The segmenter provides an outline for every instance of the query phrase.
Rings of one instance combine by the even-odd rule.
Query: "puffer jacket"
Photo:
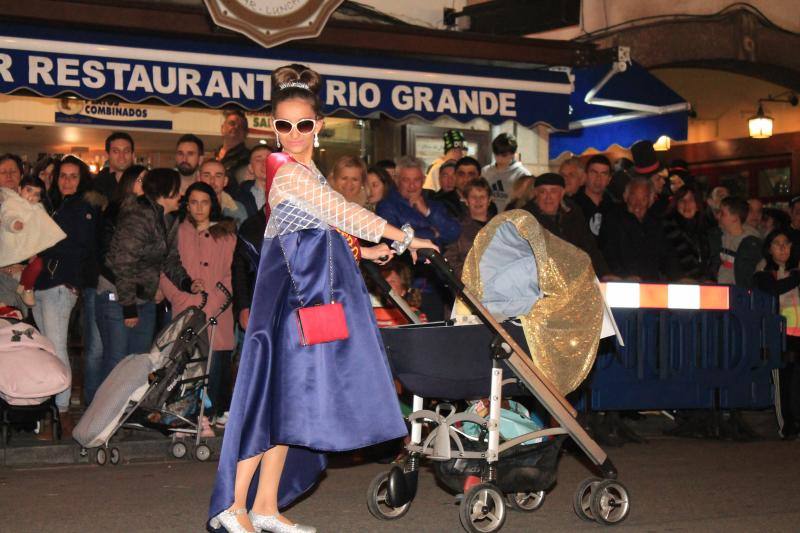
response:
[[[159,277],[162,272],[180,289],[187,292],[191,289],[192,281],[181,264],[176,238],[177,224],[167,225],[163,208],[145,196],[137,198],[135,204],[120,212],[116,230],[112,238],[102,271],[105,277],[116,286],[118,303],[123,306],[123,314],[125,318],[137,318],[137,298],[146,301],[153,301],[159,284]]]
[[[39,254],[44,263],[44,267],[35,284],[36,290],[43,290],[62,285],[78,289],[97,286],[97,238],[100,221],[100,208],[91,201],[91,197],[86,194],[76,194],[64,198],[51,217],[66,234],[66,238]]]

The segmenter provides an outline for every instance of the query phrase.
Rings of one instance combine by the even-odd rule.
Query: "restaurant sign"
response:
[[[204,0],[212,18],[217,25],[243,34],[265,47],[272,47],[295,39],[312,38],[318,36],[330,16],[343,0]]]

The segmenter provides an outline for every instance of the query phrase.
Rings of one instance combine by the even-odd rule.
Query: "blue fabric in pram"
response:
[[[541,296],[538,279],[537,263],[529,242],[522,237],[512,222],[506,222],[499,227],[481,259],[479,265],[483,289],[482,302],[493,316],[513,318],[528,313],[534,304]]]
[[[419,396],[451,400],[468,399],[478,399],[488,397],[490,392],[492,363],[490,346],[494,339],[492,332],[485,325],[450,325],[444,322],[381,329],[382,335],[393,374],[406,389]],[[508,320],[502,325],[523,348],[527,346],[522,327]],[[520,386],[514,385],[504,388],[504,396],[530,395],[530,391]],[[510,368],[503,363],[503,372],[506,377],[514,376]]]

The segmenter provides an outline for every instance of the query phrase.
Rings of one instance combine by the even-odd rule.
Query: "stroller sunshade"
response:
[[[537,263],[530,243],[520,235],[515,225],[509,221],[499,227],[480,260],[479,267],[483,287],[482,304],[496,317],[515,317],[527,314],[535,303],[542,295],[539,287]]]

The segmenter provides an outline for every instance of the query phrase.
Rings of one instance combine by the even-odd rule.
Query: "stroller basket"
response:
[[[497,486],[503,493],[525,493],[545,491],[551,488],[556,480],[557,461],[561,447],[566,437],[562,435],[545,441],[541,443],[511,448],[500,454],[497,469]],[[468,476],[481,477],[483,470],[482,461],[473,459],[456,458],[448,461],[434,462],[435,476],[452,491],[457,494],[462,491]],[[468,441],[464,448],[474,451],[486,450],[485,444]]]

